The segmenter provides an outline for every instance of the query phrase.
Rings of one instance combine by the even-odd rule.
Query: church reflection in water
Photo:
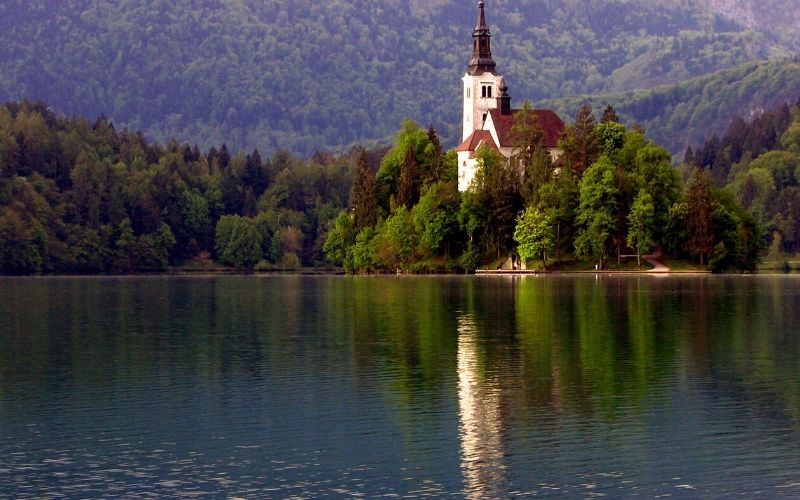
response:
[[[462,314],[458,321],[458,396],[460,421],[461,467],[465,485],[465,494],[471,498],[495,497],[494,493],[500,493],[506,477],[506,467],[504,463],[503,434],[501,409],[502,399],[500,382],[497,374],[490,376],[485,375],[486,367],[482,366],[478,332],[472,315]]]

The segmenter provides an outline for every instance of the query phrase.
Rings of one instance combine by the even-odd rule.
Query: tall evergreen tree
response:
[[[397,207],[404,206],[408,208],[413,207],[419,200],[420,189],[419,182],[419,165],[415,155],[414,148],[410,145],[407,149],[405,159],[401,167],[400,175],[398,183],[395,201],[396,201]]]
[[[695,154],[693,148],[689,145],[686,150],[684,156],[684,160],[683,160],[686,165],[693,166],[697,166],[695,162]]]
[[[601,123],[610,123],[614,122],[618,123],[619,121],[615,108],[609,104],[604,111],[601,119]]]
[[[580,180],[585,172],[599,157],[601,150],[601,145],[595,133],[596,122],[589,104],[584,104],[577,113],[574,124],[567,127],[562,145],[567,166],[571,171],[576,180]]]
[[[512,127],[510,131],[510,135],[513,145],[513,160],[521,174],[522,180],[522,193],[527,205],[538,204],[540,188],[552,178],[551,159],[549,153],[544,147],[544,135],[533,107],[529,102],[525,101],[522,108],[514,114]]]
[[[427,184],[432,184],[444,179],[444,163],[441,142],[432,123],[429,127],[427,134],[431,145],[432,153],[427,178]]]
[[[359,153],[357,161],[356,174],[356,178],[351,192],[350,205],[354,213],[355,225],[355,233],[359,233],[362,229],[376,225],[377,217],[376,182],[374,172],[367,162],[366,152],[362,149]]]
[[[689,185],[686,197],[687,209],[685,217],[685,227],[687,238],[684,249],[693,256],[699,257],[701,265],[705,263],[706,258],[714,248],[714,234],[713,219],[716,205],[711,188],[711,182],[707,173],[701,169],[696,169]]]

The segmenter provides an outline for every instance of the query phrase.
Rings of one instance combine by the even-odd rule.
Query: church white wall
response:
[[[470,158],[470,152],[458,152],[458,163],[459,167],[458,172],[458,188],[460,192],[464,192],[468,190],[477,172],[477,160]]]
[[[465,141],[474,131],[482,129],[484,125],[483,120],[483,115],[488,113],[489,110],[497,108],[497,98],[499,95],[499,87],[502,76],[489,73],[474,76],[467,73],[463,79],[463,126],[462,141]],[[491,97],[482,97],[482,87],[491,87]]]

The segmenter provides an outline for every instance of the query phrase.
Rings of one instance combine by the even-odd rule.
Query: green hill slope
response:
[[[621,119],[629,124],[640,123],[657,142],[666,146],[676,155],[682,155],[687,145],[696,145],[712,135],[723,133],[734,116],[738,115],[749,118],[783,102],[795,102],[800,96],[800,62],[785,60],[779,61],[753,62],[676,84],[660,86],[653,89],[595,96],[585,96],[542,101],[539,106],[552,108],[564,116],[573,117],[582,103],[589,103],[598,112],[609,103],[616,108]]]
[[[10,0],[0,3],[0,100],[41,99],[65,114],[93,116],[103,113],[120,125],[146,130],[152,138],[164,141],[172,135],[204,147],[225,142],[233,149],[258,147],[267,152],[283,147],[304,154],[357,142],[383,139],[392,134],[405,116],[437,127],[448,145],[454,145],[460,128],[460,82],[469,56],[471,30],[475,23],[475,1],[313,0],[191,0],[184,2],[141,0],[73,0],[58,2],[43,0]],[[797,23],[790,22],[800,6],[787,0],[769,0],[764,4],[785,14],[776,19],[753,14],[760,11],[751,0],[723,6],[719,0],[599,0],[595,1],[489,0],[486,5],[498,68],[508,76],[512,95],[518,101],[638,89],[682,80],[749,61],[794,53],[798,48]]]

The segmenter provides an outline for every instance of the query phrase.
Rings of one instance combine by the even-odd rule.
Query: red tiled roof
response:
[[[491,134],[488,130],[477,130],[455,150],[458,152],[473,152],[477,150],[482,143],[492,149],[499,150]]]
[[[544,145],[548,148],[555,148],[565,129],[565,124],[554,111],[542,109],[534,109],[538,122],[544,134]],[[521,110],[515,109],[508,115],[502,115],[499,109],[492,109],[490,112],[493,123],[502,147],[513,147],[513,143],[510,138],[510,131],[513,125],[513,115]]]

